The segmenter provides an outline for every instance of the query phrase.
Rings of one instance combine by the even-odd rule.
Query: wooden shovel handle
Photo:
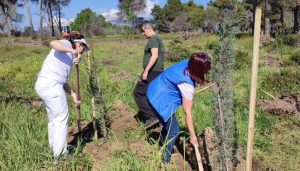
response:
[[[75,78],[76,90],[77,100],[80,100],[80,90],[79,75],[79,65],[77,64],[75,64]],[[77,118],[77,124],[79,132],[79,133],[81,132],[80,119],[81,112],[80,111],[80,106],[79,104],[76,108]]]
[[[198,166],[198,170],[200,171],[204,171],[202,161],[201,155],[199,151],[199,146],[198,145],[194,145],[196,157]]]

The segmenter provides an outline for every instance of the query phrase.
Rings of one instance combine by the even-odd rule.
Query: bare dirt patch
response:
[[[211,128],[206,128],[203,133],[198,136],[199,150],[201,155],[203,167],[205,171],[217,170],[217,167],[216,167],[214,162],[217,161],[218,155],[217,157],[218,153],[216,138]],[[194,148],[191,144],[187,144],[186,150],[189,157],[192,168],[197,169],[198,169],[198,166]]]
[[[28,98],[26,98],[15,96],[4,97],[0,96],[0,101],[2,101],[6,103],[8,103],[14,101],[21,103],[22,103],[26,104],[32,108],[39,108],[43,106],[43,102],[40,100],[36,100]]]
[[[43,106],[43,102],[40,100],[32,100],[31,102],[30,100],[30,105],[35,108],[39,108]]]
[[[108,67],[112,67],[116,65],[116,62],[111,60],[104,60],[100,61],[100,64],[104,64],[103,65]]]
[[[220,170],[224,169],[222,164],[220,164],[218,144],[217,138],[215,134],[212,129],[208,127],[198,137],[199,148],[201,155],[203,167],[205,171],[209,171]],[[233,164],[233,168],[229,168],[229,170],[240,171],[244,171],[246,167],[246,153],[244,148],[238,148],[240,149],[236,149],[235,156],[235,161],[231,161],[229,162]],[[194,170],[198,170],[197,160],[195,155],[195,151],[194,147],[190,144],[187,144],[186,147],[185,147],[190,160],[191,166]],[[262,166],[258,160],[254,159],[253,164],[253,170],[257,171],[261,171],[266,170]]]
[[[123,134],[125,131],[129,131],[138,127],[138,124],[134,117],[134,116],[136,113],[135,111],[123,102],[121,101],[117,101],[114,105],[114,111],[109,119],[109,123],[110,127],[112,133],[116,135],[116,137],[120,138]]]
[[[265,57],[264,61],[267,68],[268,67],[276,67],[274,68],[278,67],[282,67],[283,65],[283,61],[278,59],[275,59],[277,58],[271,55],[272,54],[267,54]]]
[[[128,150],[127,144],[124,144],[123,137],[123,133],[127,130],[133,129],[137,128],[138,124],[134,118],[135,112],[127,105],[121,101],[118,101],[113,105],[114,111],[109,119],[109,123],[110,133],[113,135],[112,138],[107,141],[100,144],[96,142],[92,143],[91,137],[92,133],[92,123],[81,123],[83,137],[86,137],[83,152],[92,156],[93,160],[93,166],[92,170],[99,170],[102,166],[106,165],[112,155],[120,153],[123,151]],[[78,128],[72,127],[69,131],[70,135],[69,140],[69,144],[74,144],[72,142],[78,133]],[[132,151],[139,151],[145,145],[145,141],[139,141],[132,144]]]
[[[98,170],[102,167],[101,166],[107,165],[107,161],[109,161],[110,157],[115,154],[120,153],[123,151],[127,150],[126,149],[123,144],[117,141],[109,141],[101,145],[96,145],[98,144],[92,143],[86,144],[85,148],[83,152],[88,154],[92,156],[93,160],[93,170]]]
[[[237,157],[239,160],[235,168],[234,167],[234,171],[245,171],[246,165],[246,149],[239,149],[237,153]],[[255,171],[265,171],[269,170],[269,169],[264,168],[261,163],[258,159],[254,158],[253,161],[252,166],[252,170]]]
[[[128,71],[124,70],[115,74],[114,75],[112,78],[114,81],[126,80],[130,80],[137,79]]]
[[[145,151],[140,149],[144,149],[147,145],[147,142],[144,140],[129,140],[128,143],[129,148],[131,152],[140,158],[144,160],[148,158],[146,157],[149,155],[145,154]]]
[[[0,41],[0,45],[11,45],[9,46],[15,45],[19,45],[34,46],[41,45],[44,43],[40,40],[18,40],[16,38],[13,42],[13,40],[5,41]]]
[[[190,171],[195,170],[185,158],[184,160],[184,156],[180,154],[176,154],[178,155],[172,155],[172,163],[174,163],[170,165],[176,165],[172,167],[174,167],[180,171],[187,170],[185,171]]]
[[[93,166],[92,170],[99,170],[105,166],[109,166],[108,162],[112,160],[117,160],[113,156],[120,154],[125,151],[130,151],[140,159],[143,161],[147,161],[150,155],[144,150],[140,150],[147,148],[148,142],[144,139],[124,139],[124,133],[128,132],[132,132],[138,128],[139,124],[134,117],[136,113],[135,111],[122,101],[116,101],[113,107],[114,109],[109,118],[109,127],[112,138],[105,142],[99,143],[99,141],[92,142],[92,123],[81,123],[82,130],[88,132],[82,133],[87,137],[83,150],[84,153],[92,156],[93,162]],[[182,148],[177,151],[181,151],[175,155],[172,155],[172,162],[162,167],[167,169],[184,170],[190,171],[191,170],[195,170],[196,166],[196,163],[191,164],[191,162],[194,162],[192,158],[193,154],[189,154],[185,155]],[[79,130],[74,127],[69,129],[70,134],[69,141],[70,143]]]
[[[299,97],[296,96],[291,94],[284,94],[271,100],[264,100],[258,101],[257,106],[261,108],[262,110],[266,111],[275,115],[284,116],[289,116],[300,115],[300,104]]]
[[[93,166],[92,170],[100,170],[101,166],[102,166],[108,163],[106,163],[113,154],[119,153],[126,150],[126,147],[119,141],[110,139],[109,141],[102,142],[96,141],[92,142],[93,130],[92,122],[88,123],[81,123],[81,127],[82,131],[80,135],[77,127],[73,127],[69,128],[69,132],[68,143],[69,144],[75,147],[77,145],[78,141],[78,140],[82,141],[83,150],[82,152],[86,154],[91,155],[93,160]],[[78,139],[79,137],[83,139],[83,140]]]
[[[268,36],[261,35],[260,40],[260,47],[263,47],[275,41],[275,39],[271,37],[266,37]]]

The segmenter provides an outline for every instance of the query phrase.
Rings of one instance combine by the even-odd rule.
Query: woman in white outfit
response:
[[[78,33],[72,32],[67,39],[57,40],[51,41],[50,45],[52,49],[46,58],[38,75],[38,77],[35,85],[35,89],[40,98],[42,99],[48,115],[48,136],[50,148],[53,150],[54,158],[57,159],[61,156],[67,154],[67,145],[68,123],[69,114],[66,95],[65,92],[71,95],[74,101],[75,105],[80,105],[80,101],[77,98],[76,94],[70,87],[67,81],[72,67],[73,63],[78,64],[80,61],[81,54],[85,51],[89,49],[88,45],[86,41],[83,36]]]

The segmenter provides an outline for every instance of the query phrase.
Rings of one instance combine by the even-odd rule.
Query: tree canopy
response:
[[[214,33],[217,25],[227,20],[232,20],[234,16],[238,16],[242,21],[239,28],[243,32],[252,32],[255,15],[255,8],[259,6],[263,9],[263,16],[262,29],[266,36],[274,36],[279,29],[284,28],[288,33],[300,34],[300,26],[299,22],[300,8],[300,0],[211,0],[205,8],[191,0],[185,3],[180,0],[168,0],[164,6],[154,5],[151,13],[153,18],[149,18],[155,25],[157,31],[162,32],[167,32],[196,31],[210,33]],[[25,6],[29,20],[26,31],[30,30],[33,35],[32,15],[36,12],[31,12],[32,7],[28,6],[29,2],[38,6],[39,24],[39,33],[43,34],[44,25],[43,27],[44,20],[49,21],[47,22],[49,35],[54,36],[56,26],[61,32],[61,19],[63,16],[63,7],[68,6],[72,0],[0,0],[0,33],[11,35],[11,31],[17,28],[18,22],[21,22],[23,18],[26,14],[18,14],[18,8]],[[80,30],[89,34],[98,34],[105,32],[109,29],[121,28],[123,26],[113,24],[106,22],[104,17],[87,8],[78,13],[75,21],[71,24],[72,30]],[[144,19],[139,16],[148,4],[146,0],[119,0],[118,3],[119,12],[118,13],[119,19],[127,20],[131,26],[131,32],[136,33],[135,29],[139,26]]]
[[[105,17],[101,15],[98,15],[89,8],[82,10],[79,14],[78,12],[76,19],[71,24],[72,31],[73,30],[79,30],[83,33],[87,35],[89,35],[100,34],[103,30],[103,28],[107,28],[112,27],[112,24],[105,21]]]

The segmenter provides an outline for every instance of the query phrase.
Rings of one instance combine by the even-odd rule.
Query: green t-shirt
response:
[[[152,55],[151,53],[151,49],[154,48],[158,48],[158,57],[157,61],[153,67],[152,70],[157,71],[163,71],[164,69],[164,47],[162,39],[157,35],[154,35],[150,37],[144,51],[143,66],[144,70],[146,68],[149,61]]]

